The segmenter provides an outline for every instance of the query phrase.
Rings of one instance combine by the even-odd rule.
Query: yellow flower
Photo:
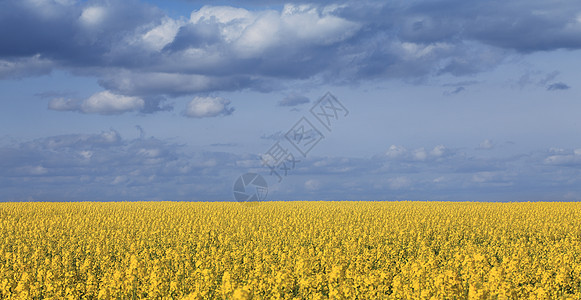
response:
[[[18,203],[1,202],[0,207],[0,299],[77,299],[81,298],[116,299],[379,299],[581,299],[581,203],[457,203],[435,202],[263,202],[251,207],[234,203],[124,202],[96,203]]]

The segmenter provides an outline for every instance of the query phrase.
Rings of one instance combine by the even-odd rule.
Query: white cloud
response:
[[[434,149],[430,152],[430,156],[431,155],[435,157],[441,157],[445,155],[448,151],[448,149],[443,145],[438,145],[433,148]]]
[[[100,24],[104,19],[106,15],[106,10],[104,7],[98,6],[91,6],[84,9],[80,17],[79,18],[80,22],[84,25],[91,26],[96,26]]]
[[[212,77],[203,75],[155,72],[129,72],[125,71],[109,75],[100,82],[102,86],[108,89],[124,95],[156,94],[168,94],[171,96],[183,95],[216,90],[221,88],[225,89],[229,86],[235,87],[244,84],[239,78],[233,77]],[[178,63],[185,64],[192,61],[187,60]],[[201,60],[198,64],[205,64]]]
[[[420,59],[430,55],[438,51],[448,51],[453,50],[452,46],[445,43],[436,43],[427,45],[407,42],[400,43],[395,43],[393,47],[400,47],[402,51],[402,56],[406,59],[411,60]]]
[[[444,157],[452,153],[448,148],[443,145],[438,145],[428,152],[425,148],[421,147],[414,150],[409,150],[402,146],[393,145],[388,148],[385,154],[388,158],[396,160],[411,160],[421,162],[426,161],[432,159],[436,159]]]
[[[247,10],[242,8],[238,8],[227,6],[203,6],[200,10],[192,12],[190,16],[190,22],[195,24],[201,21],[208,21],[214,19],[219,22],[224,24],[229,23],[240,23],[245,20],[253,20],[254,16],[251,12]]]
[[[424,148],[420,148],[415,150],[414,150],[413,154],[413,158],[416,160],[421,161],[426,160],[427,156],[428,156],[426,151]]]
[[[128,178],[126,176],[122,175],[118,176],[116,176],[114,180],[110,183],[114,185],[115,185],[124,183],[128,181]]]
[[[93,152],[91,151],[86,150],[84,151],[79,151],[79,155],[86,160],[90,160],[93,155]]]
[[[190,23],[197,24],[204,22],[210,22],[210,21],[219,23],[220,37],[227,43],[231,43],[238,39],[248,27],[256,20],[260,13],[253,13],[245,9],[225,6],[203,6],[200,10],[192,12],[190,19]]]
[[[386,156],[393,159],[400,158],[406,155],[407,153],[407,149],[402,146],[395,145],[391,145],[385,154]]]
[[[307,180],[304,184],[306,190],[311,191],[315,191],[320,189],[321,187],[321,185],[319,181],[314,179],[309,179],[311,180]]]
[[[388,180],[388,184],[390,189],[396,190],[406,188],[411,186],[411,181],[409,178],[405,177],[395,177],[397,178],[392,178]]]
[[[315,45],[327,45],[341,41],[352,36],[360,27],[357,23],[350,21],[331,15],[321,15],[317,8],[311,7],[307,5],[295,6],[290,4],[286,4],[281,13],[272,11],[264,13],[257,17],[256,21],[247,27],[234,46],[243,57],[249,57],[259,55],[270,48],[283,46],[289,48],[295,48],[306,44]]]
[[[162,155],[162,151],[159,149],[140,149],[139,151],[138,149],[137,155],[139,155],[148,158],[156,158],[161,156]]]
[[[121,138],[118,132],[114,130],[108,130],[110,131],[102,132],[99,136],[102,142],[108,144],[110,144],[119,142]]]
[[[82,135],[78,134],[74,135],[63,135],[45,138],[42,143],[43,148],[53,150],[69,148],[76,148],[84,150],[95,147],[104,147],[117,146],[121,141],[121,137],[117,131],[113,130],[109,130],[96,135]],[[86,157],[86,155],[81,152],[79,157]],[[88,151],[92,157],[93,152]]]
[[[296,49],[306,45],[326,45],[341,41],[353,35],[361,27],[357,23],[332,15],[333,9],[321,9],[308,5],[302,5],[298,6],[287,4],[280,13],[274,10],[252,11],[240,8],[220,6],[205,6],[191,14],[190,19],[191,24],[200,24],[204,22],[214,22],[219,23],[220,37],[223,41],[231,46],[235,54],[242,58],[256,57],[273,48],[283,47]]]
[[[144,108],[145,102],[142,98],[119,95],[106,90],[93,95],[84,101],[80,106],[80,110],[85,113],[94,113],[106,115],[119,114],[131,111],[137,111]]]
[[[485,140],[481,142],[478,148],[478,149],[482,149],[486,150],[493,149],[495,145],[492,140],[486,139]]]
[[[545,164],[554,165],[577,165],[581,164],[581,149],[575,149],[572,151],[566,151],[562,149],[551,148],[549,152],[553,154],[544,159]]]
[[[186,109],[184,113],[187,117],[195,118],[214,117],[221,115],[228,115],[233,112],[233,108],[229,108],[230,101],[226,99],[219,97],[196,97],[189,102]]]
[[[43,175],[48,173],[48,169],[42,166],[36,166],[32,167],[29,167],[25,168],[29,175]]]
[[[432,180],[434,181],[431,182],[436,183],[441,183],[445,181],[446,179],[446,177],[442,176],[440,176],[438,177]]]
[[[283,38],[280,33],[280,20],[278,14],[273,11],[265,13],[252,24],[250,26],[246,27],[242,34],[236,41],[233,47],[240,57],[244,58],[255,57],[260,55],[268,48],[280,43]]]
[[[48,108],[51,110],[60,111],[75,111],[79,109],[80,108],[80,104],[78,100],[74,99],[66,99],[61,97],[59,98],[55,98],[50,100],[48,104]]]
[[[357,23],[343,19],[328,13],[332,11],[323,9],[322,15],[317,8],[306,5],[296,6],[292,4],[285,4],[281,15],[282,23],[286,32],[297,39],[302,41],[325,45],[341,41],[353,35],[361,27]]]
[[[156,51],[160,51],[165,46],[173,41],[180,28],[184,23],[184,22],[180,20],[176,20],[169,18],[165,18],[160,25],[157,26],[145,33],[142,37],[143,41],[149,49]]]

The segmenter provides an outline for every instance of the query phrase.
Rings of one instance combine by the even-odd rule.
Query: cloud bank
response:
[[[123,137],[113,129],[94,134],[74,134],[53,136],[0,147],[0,184],[3,199],[16,201],[25,200],[69,201],[88,200],[232,200],[232,183],[236,177],[248,171],[261,173],[267,180],[271,189],[271,200],[290,200],[294,199],[315,200],[424,200],[427,193],[431,200],[488,200],[492,197],[497,201],[569,200],[581,200],[574,195],[581,195],[581,149],[552,149],[503,157],[492,157],[461,149],[455,149],[440,145],[412,148],[393,144],[383,152],[368,158],[336,157],[310,157],[300,160],[281,185],[262,165],[258,155],[246,155],[185,149],[180,145],[154,137],[130,139]]]
[[[45,74],[57,69],[97,76],[100,84],[108,93],[128,97],[175,97],[185,95],[200,95],[210,92],[248,89],[267,91],[291,81],[314,80],[335,84],[381,78],[417,79],[428,76],[471,74],[494,68],[511,54],[581,48],[581,5],[575,2],[517,1],[492,1],[469,3],[460,0],[432,1],[344,2],[340,4],[286,4],[279,10],[258,8],[252,10],[228,6],[204,6],[192,12],[188,18],[172,18],[156,6],[135,0],[123,1],[56,1],[8,0],[0,2],[0,78],[20,78]],[[117,97],[122,107],[86,108],[86,112],[109,113],[126,110],[139,110],[139,105],[134,100],[126,107],[127,98]],[[71,105],[56,99],[53,107],[68,110]],[[553,90],[564,89],[567,85],[556,82],[547,88]],[[449,93],[454,94],[463,90],[458,87]]]

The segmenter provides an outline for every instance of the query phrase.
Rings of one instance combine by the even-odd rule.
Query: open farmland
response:
[[[153,298],[174,299],[237,298],[246,299],[297,298],[318,299],[322,298],[397,299],[405,298],[510,299],[531,298],[536,299],[581,298],[581,203],[462,203],[440,202],[265,202],[254,205],[236,203],[138,202],[80,203],[0,203],[0,299],[62,299],[112,299]]]

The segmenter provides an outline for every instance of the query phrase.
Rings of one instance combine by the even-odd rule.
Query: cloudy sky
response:
[[[581,200],[581,2],[576,0],[408,1],[347,1],[333,2],[219,1],[215,2],[152,0],[0,0],[0,201],[57,200],[233,200],[232,186],[239,175],[249,172],[261,173],[269,184],[268,200],[473,200],[478,201]],[[336,98],[322,98],[328,91]],[[283,161],[274,156],[285,153]]]

